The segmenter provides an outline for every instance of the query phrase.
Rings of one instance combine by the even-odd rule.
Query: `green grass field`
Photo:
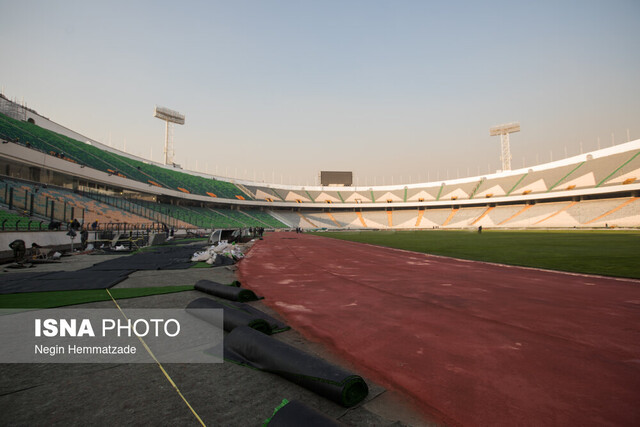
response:
[[[486,230],[479,234],[475,231],[459,230],[422,230],[420,231],[384,231],[334,232],[314,233],[321,236],[452,257],[556,270],[621,277],[640,278],[640,231],[532,231],[526,230],[518,231]]]
[[[105,289],[99,289],[97,290],[81,290],[61,291],[39,292],[31,292],[0,295],[0,308],[50,308],[103,301],[110,301],[111,298]],[[116,288],[110,289],[110,293],[116,300],[187,291],[194,289],[193,285],[187,285],[183,286],[148,287],[144,288]]]

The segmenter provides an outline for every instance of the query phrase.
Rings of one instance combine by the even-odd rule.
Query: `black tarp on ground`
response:
[[[213,299],[202,297],[190,302],[186,308],[187,312],[208,322],[213,323],[218,321],[217,317],[213,319],[209,320],[208,310],[198,310],[201,309],[222,309],[224,312],[224,318],[223,326],[225,331],[229,332],[240,326],[247,326],[266,334],[270,334],[284,331],[290,329],[288,326],[257,309],[247,304],[230,301],[213,300]]]
[[[233,301],[243,302],[250,301],[254,301],[260,299],[253,291],[235,286],[231,286],[208,280],[199,280],[194,286],[195,289],[202,292],[218,297]]]
[[[114,286],[127,278],[130,273],[140,270],[181,269],[190,268],[193,264],[190,260],[191,256],[198,249],[192,246],[184,246],[168,245],[123,257],[102,262],[87,268],[75,271],[64,271],[40,273],[35,272],[8,274],[3,275],[0,287],[0,294],[48,291],[77,290],[104,289]]]
[[[281,405],[275,410],[273,416],[264,424],[270,427],[297,427],[303,425],[306,427],[339,427],[344,425],[328,417],[322,413],[312,408],[297,400],[288,401],[284,399]]]
[[[214,267],[225,266],[234,265],[236,261],[231,257],[226,256],[221,254],[216,254],[215,260],[214,260],[212,264],[208,264],[212,267]]]
[[[129,256],[105,261],[94,265],[93,269],[98,271],[119,270],[151,270],[174,269],[185,269],[190,267],[194,264],[190,260],[192,256],[198,249],[192,246],[164,246],[146,251],[133,254]]]
[[[23,292],[15,289],[19,289],[24,286],[28,286],[31,281],[35,280],[40,277],[51,273],[49,272],[30,272],[28,273],[14,273],[4,274],[0,276],[1,280],[0,287],[0,294],[6,294],[8,293]]]
[[[132,271],[105,271],[98,273],[90,269],[84,269],[76,271],[65,271],[44,273],[37,275],[33,275],[29,273],[19,274],[8,274],[2,276],[2,283],[0,286],[0,294],[51,291],[78,290],[104,289],[109,288],[125,280]]]
[[[80,279],[89,280],[101,280],[101,277],[107,276],[110,277],[126,277],[135,270],[124,270],[101,272],[98,274],[94,274],[95,270],[91,268],[86,268],[74,271],[66,271],[52,272],[39,278],[40,280],[57,281],[65,281],[63,280],[71,281]]]
[[[359,376],[266,335],[245,326],[236,328],[225,337],[224,344],[224,356],[226,360],[268,372],[274,373],[346,407],[354,406],[366,398],[368,391],[368,387],[364,380]]]

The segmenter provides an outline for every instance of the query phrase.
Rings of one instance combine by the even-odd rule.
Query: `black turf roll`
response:
[[[260,333],[248,327],[237,327],[225,337],[224,349],[225,359],[261,370],[274,373],[346,407],[354,406],[363,400],[368,394],[368,387],[365,381],[359,376],[266,335]]]
[[[231,308],[227,306],[209,298],[202,297],[192,301],[186,308],[187,312],[195,316],[211,323],[215,323],[219,318],[212,319],[208,311],[203,309],[224,309],[223,322],[223,326],[224,330],[229,332],[240,326],[247,326],[265,334],[271,334],[271,327],[267,321],[256,316],[240,310]]]
[[[239,287],[233,286],[229,286],[208,280],[200,280],[193,286],[197,290],[215,296],[234,301],[246,302],[247,301],[254,301],[259,299],[253,291]]]

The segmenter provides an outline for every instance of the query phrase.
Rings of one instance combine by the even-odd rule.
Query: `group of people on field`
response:
[[[263,237],[264,231],[265,229],[262,227],[250,227],[249,230],[250,235],[261,238]]]

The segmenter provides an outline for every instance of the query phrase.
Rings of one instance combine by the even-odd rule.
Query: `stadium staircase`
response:
[[[326,212],[326,214],[331,221],[335,224],[336,224],[337,227],[341,228],[345,227],[340,223],[336,220],[336,219],[330,212]]]
[[[453,218],[459,210],[459,208],[452,208],[450,213],[449,215],[442,225],[442,226],[446,226],[451,222]]]
[[[478,217],[470,224],[473,226],[481,220],[487,215],[495,208],[493,207],[489,207]]]
[[[586,225],[588,225],[603,219],[616,212],[635,202],[639,199],[640,199],[639,197],[633,197],[623,202],[617,206],[598,216],[584,223]]]
[[[252,200],[255,199],[255,194],[254,194],[248,189],[243,185],[238,183],[234,183],[234,185],[244,193],[248,198]]]
[[[497,224],[499,226],[506,224],[510,221],[514,219],[528,210],[535,205],[530,204],[525,206],[514,214],[502,221]]]
[[[273,215],[273,212],[270,213],[264,212],[258,209],[244,209],[239,211],[250,216],[261,223],[266,224],[271,228],[277,229],[282,228],[289,228],[290,226]]]
[[[363,216],[361,212],[356,212],[358,218],[364,228],[367,228],[367,225]]]
[[[239,211],[240,213],[244,215],[250,220],[253,225],[251,226],[261,227],[265,227],[269,228],[272,227],[271,225],[265,222],[264,222],[257,218],[255,218],[247,213],[243,211]]]
[[[475,194],[486,180],[486,178],[484,177],[479,181],[478,182],[476,186],[475,186],[470,194],[469,199],[473,199]]]
[[[573,201],[554,212],[550,215],[534,223],[534,225],[540,224],[551,219],[552,218],[567,210],[577,204],[578,202]]]

